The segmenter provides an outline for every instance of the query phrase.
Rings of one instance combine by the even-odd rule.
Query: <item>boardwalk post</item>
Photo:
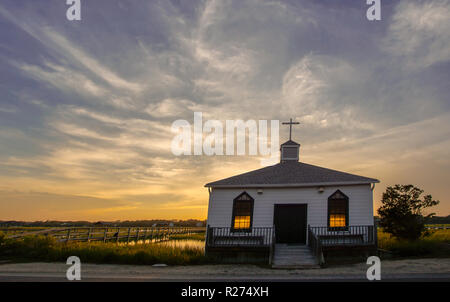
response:
[[[138,243],[139,237],[140,228],[137,228],[136,239],[136,245]]]
[[[209,244],[210,246],[210,232],[209,225],[208,223],[206,230],[206,236],[205,240],[206,244],[206,249],[208,246]]]
[[[116,242],[120,241],[119,240],[120,234],[120,227],[117,228],[117,233]]]
[[[89,228],[88,233],[87,242],[90,242],[91,232],[92,232],[92,228]]]
[[[128,230],[127,243],[129,243],[130,237],[131,227],[129,227]]]
[[[108,228],[105,228],[104,233],[103,242],[106,242],[107,234],[107,232]]]
[[[66,240],[67,243],[70,239],[70,236],[71,230],[69,227]]]

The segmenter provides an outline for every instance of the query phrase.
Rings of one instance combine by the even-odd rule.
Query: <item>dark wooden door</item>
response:
[[[276,204],[274,208],[274,220],[276,239],[276,243],[295,243],[306,244],[306,234],[307,212],[307,208],[306,204]]]

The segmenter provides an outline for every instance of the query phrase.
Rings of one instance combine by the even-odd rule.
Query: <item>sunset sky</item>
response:
[[[186,1],[108,0],[82,1],[81,21],[67,21],[65,0],[1,0],[0,6],[0,220],[126,220],[164,218],[171,219],[206,218],[208,198],[205,183],[262,167],[261,156],[174,156],[171,151],[171,124],[180,118],[192,122],[194,111],[202,112],[204,120],[286,120],[293,118],[302,124],[294,128],[293,139],[301,144],[300,160],[307,163],[379,179],[374,196],[376,209],[386,186],[398,183],[417,185],[442,203],[433,210],[442,216],[450,214],[450,0],[412,1],[382,1],[382,20],[369,22],[366,18],[366,0],[339,1],[295,0],[290,1],[236,0]],[[280,126],[280,143],[288,138],[288,128]]]

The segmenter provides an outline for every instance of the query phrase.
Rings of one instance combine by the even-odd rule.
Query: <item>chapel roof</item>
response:
[[[288,161],[234,176],[213,182],[208,183],[204,186],[216,188],[225,187],[298,187],[335,185],[352,185],[378,183],[379,180],[348,173],[325,168],[296,161]]]

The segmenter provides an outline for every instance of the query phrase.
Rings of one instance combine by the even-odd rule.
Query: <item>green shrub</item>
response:
[[[396,255],[402,257],[436,256],[441,257],[446,257],[450,256],[448,245],[450,242],[450,230],[437,230],[435,231],[430,231],[430,235],[413,241],[409,240],[401,240],[396,238],[389,234],[382,231],[378,231],[378,247],[392,252]]]
[[[398,185],[387,187],[382,196],[382,205],[377,211],[380,217],[379,225],[387,232],[399,239],[415,241],[430,234],[425,226],[425,221],[433,217],[434,213],[424,215],[424,209],[440,204],[438,200],[433,200],[431,195],[421,196],[425,192],[419,188],[412,185]]]

